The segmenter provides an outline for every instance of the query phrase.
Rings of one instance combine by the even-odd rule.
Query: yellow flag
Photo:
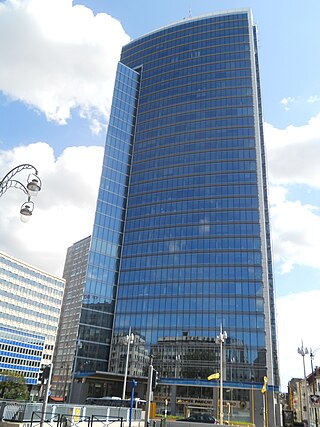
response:
[[[264,377],[264,384],[261,390],[261,394],[262,392],[263,394],[267,391],[267,387],[268,379],[265,375]]]
[[[220,377],[220,373],[218,372],[216,373],[214,373],[207,377],[209,378],[206,379],[210,380],[215,379],[219,379]]]

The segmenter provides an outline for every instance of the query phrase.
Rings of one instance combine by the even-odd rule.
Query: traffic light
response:
[[[152,390],[155,390],[156,387],[159,379],[158,374],[158,370],[157,372],[154,368],[153,370],[152,377]]]
[[[50,369],[51,369],[50,365],[48,365],[43,368],[43,369],[39,371],[39,375],[38,379],[41,384],[42,384],[46,383],[50,375]]]
[[[51,367],[52,366],[49,365],[45,366],[45,367],[43,371],[43,379],[46,380],[47,378],[47,381],[50,375],[50,371]]]

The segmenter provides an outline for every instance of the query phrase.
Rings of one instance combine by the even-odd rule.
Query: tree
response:
[[[29,393],[28,388],[25,382],[23,375],[17,372],[11,371],[2,371],[0,374],[0,397],[6,399],[25,400],[29,400]]]

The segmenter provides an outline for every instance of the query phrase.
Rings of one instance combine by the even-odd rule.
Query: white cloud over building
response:
[[[104,124],[109,111],[112,95],[116,65],[119,58],[122,45],[129,41],[129,37],[125,32],[119,21],[104,13],[94,15],[90,9],[80,5],[72,6],[72,0],[8,0],[0,5],[0,55],[1,59],[0,76],[0,90],[12,100],[18,100],[46,115],[47,119],[64,125],[70,117],[73,111],[77,111],[81,116],[89,119],[93,131],[98,132]]]

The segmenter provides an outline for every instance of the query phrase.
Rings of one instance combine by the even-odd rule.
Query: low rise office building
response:
[[[2,353],[0,361],[0,371],[8,370],[23,373],[27,384],[36,384],[40,373],[44,366],[52,363],[53,354],[65,284],[65,280],[56,276],[52,275],[4,253],[0,251],[0,329],[1,333],[0,346]]]

